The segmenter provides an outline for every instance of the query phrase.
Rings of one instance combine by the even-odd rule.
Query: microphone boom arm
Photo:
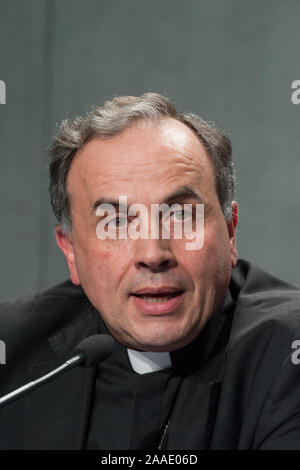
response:
[[[41,385],[47,382],[53,378],[58,376],[65,371],[83,363],[85,360],[85,353],[80,353],[68,360],[63,364],[57,368],[37,379],[28,383],[9,393],[0,398],[0,408],[22,396],[31,391],[35,389]]]

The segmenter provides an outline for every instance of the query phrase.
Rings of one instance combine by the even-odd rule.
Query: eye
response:
[[[125,217],[119,216],[114,218],[109,221],[108,226],[119,227],[117,228],[125,227],[127,224],[127,217]]]
[[[189,211],[182,209],[180,210],[175,211],[171,214],[171,218],[173,218],[175,222],[180,222],[189,218],[192,217],[192,213]]]

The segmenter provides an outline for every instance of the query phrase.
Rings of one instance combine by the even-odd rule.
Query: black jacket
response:
[[[300,340],[300,290],[268,274],[247,262],[239,260],[237,267],[233,268],[230,289],[236,307],[223,332],[217,340],[218,347],[214,347],[205,361],[199,359],[199,369],[183,382],[169,426],[164,445],[167,449],[300,449],[300,367],[292,359],[294,340]],[[75,287],[68,281],[32,296],[2,304],[0,308],[0,339],[6,343],[6,365],[0,365],[0,396],[4,395],[17,387],[46,373],[72,356],[74,348],[80,340],[98,332],[98,313],[91,304],[80,287]],[[82,449],[86,435],[95,373],[95,368],[86,369],[77,367],[0,410],[0,449]]]

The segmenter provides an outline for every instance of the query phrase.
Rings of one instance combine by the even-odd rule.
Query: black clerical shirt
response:
[[[224,327],[228,333],[233,304],[229,289],[222,305],[212,316],[205,328],[196,339],[184,347],[170,353],[172,367],[144,374],[137,374],[131,366],[126,347],[117,343],[112,355],[99,366],[94,385],[94,390],[90,413],[90,419],[85,448],[103,450],[146,449],[158,449],[162,442],[167,423],[172,417],[177,398],[180,393],[182,382],[188,380],[190,374],[201,369],[210,357],[218,351],[227,339],[224,333]],[[99,332],[109,334],[108,330],[100,318]],[[186,403],[187,412],[193,414],[193,410]]]

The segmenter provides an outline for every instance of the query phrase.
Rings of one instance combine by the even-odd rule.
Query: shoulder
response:
[[[253,264],[240,260],[237,266],[233,269],[230,290],[234,302],[233,317],[229,341],[226,348],[224,367],[223,371],[220,420],[222,428],[230,440],[234,426],[239,437],[239,448],[290,449],[299,447],[300,426],[299,415],[300,380],[299,368],[295,356],[295,341],[300,340],[300,290],[262,270]]]
[[[237,266],[233,269],[230,287],[236,306],[236,317],[247,318],[247,323],[249,327],[256,327],[264,325],[277,324],[280,327],[295,328],[300,326],[300,289],[266,272],[255,265],[244,260],[239,260]]]
[[[252,363],[253,373],[262,368],[266,370],[266,375],[271,374],[273,378],[283,363],[289,362],[293,353],[293,347],[300,338],[300,289],[287,283],[246,261],[241,260],[233,271],[230,288],[232,289],[235,305],[233,320],[228,348],[229,355],[234,362],[239,364],[241,369],[247,364],[248,368]]]
[[[240,302],[242,301],[244,306],[263,308],[282,304],[283,303],[293,301],[300,302],[300,289],[284,281],[260,268],[256,265],[240,258],[237,264],[232,270],[232,276],[231,283],[233,290],[237,291],[237,296]]]
[[[45,335],[49,334],[56,328],[63,325],[73,319],[81,313],[83,309],[88,308],[90,304],[81,287],[74,286],[69,280],[52,287],[28,296],[18,298],[18,299],[0,304],[0,323],[1,339],[12,334],[16,337],[19,333],[25,336],[27,332],[30,338],[35,335]]]

